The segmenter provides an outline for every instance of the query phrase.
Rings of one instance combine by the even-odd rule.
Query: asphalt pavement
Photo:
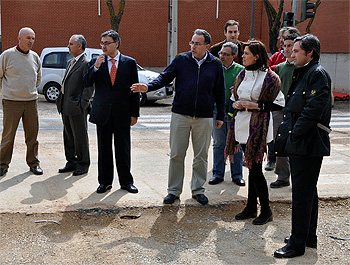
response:
[[[132,173],[134,177],[135,183],[139,190],[139,194],[130,194],[120,189],[116,171],[113,187],[110,191],[103,194],[97,194],[96,190],[98,186],[97,175],[97,152],[96,131],[93,124],[89,126],[91,165],[88,174],[80,176],[74,176],[70,173],[59,174],[57,170],[65,165],[62,135],[62,129],[58,115],[56,118],[40,115],[39,148],[39,157],[44,174],[40,176],[32,174],[25,162],[25,147],[23,130],[18,130],[16,137],[12,161],[8,172],[4,177],[0,177],[0,213],[50,213],[83,209],[100,208],[104,209],[159,206],[163,205],[163,199],[167,194],[167,181],[169,158],[169,147],[168,143],[169,135],[169,121],[170,113],[149,115],[144,115],[142,110],[138,125],[132,129]],[[350,198],[350,133],[349,102],[342,103],[334,107],[333,130],[331,134],[331,156],[324,158],[317,189],[321,198]],[[227,168],[224,182],[217,185],[211,185],[205,184],[205,193],[209,199],[209,204],[214,205],[239,201],[245,201],[247,197],[247,186],[240,187],[231,182],[229,172]],[[183,192],[176,204],[199,205],[195,200],[191,198],[190,183],[191,178],[193,153],[190,145],[187,154],[185,164],[185,178]],[[291,201],[291,186],[278,189],[269,189],[270,201]],[[208,166],[208,181],[212,174],[212,147],[210,147]],[[265,172],[268,184],[276,180],[275,172]],[[248,171],[244,167],[244,178],[247,182]]]

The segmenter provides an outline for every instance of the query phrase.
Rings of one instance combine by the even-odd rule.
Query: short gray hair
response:
[[[76,35],[72,35],[76,37],[76,42],[82,45],[82,50],[85,50],[87,45],[87,42],[84,36],[80,34],[74,34]]]
[[[223,44],[222,47],[223,48],[227,47],[231,48],[231,53],[232,55],[236,55],[238,52],[238,46],[235,44],[231,42],[227,42]]]
[[[205,41],[204,42],[206,45],[211,43],[211,36],[206,30],[202,29],[196,29],[194,32],[194,34],[204,36]]]

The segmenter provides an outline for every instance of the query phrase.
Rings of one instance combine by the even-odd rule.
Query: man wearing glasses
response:
[[[225,81],[226,98],[225,111],[225,116],[223,126],[219,129],[213,127],[213,175],[209,182],[210,185],[215,185],[224,181],[225,169],[225,164],[224,151],[226,144],[227,136],[230,126],[232,118],[232,113],[229,113],[229,108],[231,92],[230,89],[234,84],[236,77],[244,67],[234,61],[234,60],[238,53],[238,49],[237,45],[231,42],[227,42],[222,45],[221,51],[218,54],[223,66]],[[245,182],[243,179],[242,169],[243,163],[242,164],[243,158],[242,149],[240,151],[234,154],[234,161],[230,163],[231,174],[231,178],[234,183],[239,186],[245,186]],[[215,122],[217,113],[215,110],[214,115],[214,122]]]
[[[203,205],[208,203],[208,199],[204,194],[204,186],[207,176],[207,163],[208,153],[213,125],[213,117],[214,103],[216,103],[217,109],[217,118],[214,126],[219,129],[222,125],[224,119],[225,95],[224,78],[222,64],[218,59],[208,52],[211,41],[211,37],[209,33],[202,29],[196,29],[190,43],[191,51],[184,53],[178,54],[171,63],[157,78],[147,85],[141,84],[135,84],[130,88],[134,92],[143,92],[156,90],[171,82],[175,77],[175,96],[173,101],[171,122],[170,127],[170,149],[171,147],[168,181],[168,194],[164,199],[164,204],[173,204],[179,197],[182,192],[184,176],[184,161],[188,147],[190,134],[194,153],[192,178],[191,185],[192,197]]]
[[[133,177],[130,171],[131,164],[130,147],[130,127],[136,124],[139,116],[139,93],[130,93],[131,84],[138,83],[137,65],[135,60],[120,53],[118,49],[120,45],[120,37],[118,33],[110,29],[102,34],[101,45],[103,53],[98,57],[90,61],[88,70],[84,77],[84,85],[87,87],[95,85],[95,93],[90,114],[89,121],[97,125],[98,155],[98,176],[99,186],[96,193],[103,193],[112,188],[114,172],[112,144],[112,138],[114,138],[115,161],[121,188],[131,193],[137,193],[138,189],[133,184]]]

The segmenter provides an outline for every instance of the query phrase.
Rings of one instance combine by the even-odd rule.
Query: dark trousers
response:
[[[262,163],[260,163],[252,162],[252,167],[249,171],[248,180],[248,199],[246,208],[250,209],[252,211],[256,211],[257,209],[257,198],[259,198],[259,200],[261,207],[261,212],[264,212],[269,210],[270,209],[269,202],[269,196],[267,183],[262,170]],[[243,150],[244,151],[245,151],[246,145],[241,145]]]
[[[317,183],[323,158],[324,157],[296,158],[290,157],[291,174],[292,184],[292,233],[290,239],[290,243],[293,249],[301,252],[305,251],[306,242],[315,243],[317,242],[317,238],[316,234],[318,214],[318,204]]]
[[[66,166],[76,168],[84,170],[89,168],[90,164],[89,143],[87,128],[87,110],[83,110],[82,114],[74,116],[68,116],[62,113],[62,117],[64,128],[63,134],[64,142],[65,156],[67,161]]]
[[[113,154],[112,141],[114,137],[114,146],[116,166],[118,174],[120,186],[121,185],[133,184],[133,178],[130,171],[131,164],[130,149],[131,148],[130,141],[130,126],[121,126],[111,119],[110,118],[105,126],[97,125],[98,154],[98,178],[99,184],[109,185],[113,183],[114,173]]]

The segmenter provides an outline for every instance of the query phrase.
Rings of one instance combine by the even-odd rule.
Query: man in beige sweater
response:
[[[25,142],[27,146],[26,160],[31,172],[37,175],[44,174],[39,165],[38,154],[38,143],[37,138],[39,125],[38,121],[37,100],[38,99],[37,88],[41,81],[41,64],[39,56],[31,50],[35,40],[35,32],[30,28],[24,27],[19,32],[17,46],[6,50],[0,55],[0,92],[2,93],[3,117],[3,129],[0,150],[0,177],[7,173],[12,156],[15,136],[21,117],[25,136]]]

